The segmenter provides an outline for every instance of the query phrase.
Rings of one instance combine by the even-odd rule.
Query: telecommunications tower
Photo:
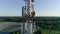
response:
[[[25,22],[25,26],[26,34],[32,34],[33,22],[33,18],[35,14],[33,2],[35,1],[33,0],[24,0],[25,2],[25,6],[22,7],[22,17],[24,18]]]

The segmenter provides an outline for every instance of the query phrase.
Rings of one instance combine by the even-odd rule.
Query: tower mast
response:
[[[34,0],[24,0],[25,2],[25,6],[23,6],[22,12],[23,12],[22,16],[25,20],[25,29],[27,32],[27,34],[32,34],[33,22],[32,18],[34,17],[35,13],[33,4]]]

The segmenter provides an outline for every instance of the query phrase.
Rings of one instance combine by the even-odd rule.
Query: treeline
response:
[[[33,21],[60,21],[60,17],[35,17],[34,16]],[[10,21],[19,22],[23,22],[25,20],[21,17],[0,17],[0,22],[3,21]]]
[[[22,17],[0,17],[0,22],[23,22],[23,21]]]

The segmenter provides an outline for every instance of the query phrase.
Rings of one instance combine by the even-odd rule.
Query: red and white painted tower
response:
[[[25,2],[25,6],[22,7],[22,16],[25,20],[25,29],[28,33],[26,34],[30,33],[28,34],[32,34],[32,28],[33,24],[32,26],[33,22],[32,17],[34,17],[35,13],[34,9],[34,5],[33,4],[34,0],[24,0]]]

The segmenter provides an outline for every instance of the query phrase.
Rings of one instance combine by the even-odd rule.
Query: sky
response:
[[[33,4],[34,5],[34,9],[36,14],[35,16],[60,16],[60,0],[35,0]],[[25,1],[21,0],[0,0],[0,16],[21,16],[22,15],[22,11],[21,7],[25,5]]]

